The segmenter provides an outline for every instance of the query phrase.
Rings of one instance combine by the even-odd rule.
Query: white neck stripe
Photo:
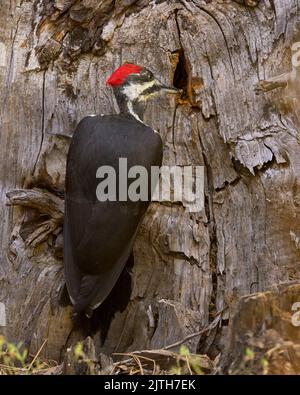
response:
[[[127,106],[130,114],[134,116],[139,122],[143,123],[143,122],[138,115],[138,114],[135,113],[133,107],[133,103],[130,101],[128,101]]]
[[[134,112],[133,105],[131,101],[128,101],[127,103],[127,107],[130,114],[134,116],[137,120],[146,126],[150,126],[148,125],[142,121],[138,115]],[[159,134],[156,130],[152,129],[154,132],[155,133]]]

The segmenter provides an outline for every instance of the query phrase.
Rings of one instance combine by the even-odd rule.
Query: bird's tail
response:
[[[91,315],[91,311],[90,304],[92,302],[95,292],[97,292],[97,284],[99,280],[99,277],[95,275],[86,275],[82,277],[79,292],[76,298],[76,301],[74,305],[74,310],[76,313],[85,312],[88,317]]]

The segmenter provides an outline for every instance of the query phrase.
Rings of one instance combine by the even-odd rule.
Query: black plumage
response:
[[[134,240],[139,226],[150,201],[111,201],[101,202],[97,199],[96,190],[100,180],[96,178],[97,169],[101,166],[111,166],[115,169],[118,182],[119,164],[119,158],[126,158],[128,162],[128,169],[133,166],[144,166],[148,171],[150,183],[151,166],[161,166],[162,160],[162,142],[159,134],[138,120],[128,112],[115,115],[87,117],[82,120],[77,127],[71,142],[67,160],[65,202],[64,247],[65,275],[68,291],[76,312],[84,311],[87,315],[104,301],[117,281],[132,251]]]

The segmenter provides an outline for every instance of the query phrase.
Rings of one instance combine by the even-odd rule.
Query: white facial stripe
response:
[[[139,101],[141,102],[146,101],[150,98],[157,95],[160,92],[156,91],[147,95],[143,95],[139,97]]]
[[[138,114],[135,113],[133,107],[133,105],[131,101],[130,100],[127,104],[128,109],[131,114],[140,122],[143,123],[143,121],[139,118]]]
[[[122,92],[125,94],[130,101],[134,101],[146,90],[152,87],[156,84],[156,81],[154,80],[152,81],[139,84],[131,84],[127,86],[124,87]]]

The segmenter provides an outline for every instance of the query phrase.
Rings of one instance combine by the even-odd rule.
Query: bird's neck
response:
[[[131,101],[122,95],[116,95],[115,94],[118,105],[120,113],[126,113],[130,114],[135,117],[135,118],[141,122],[143,122],[144,110],[144,108],[143,103],[136,100],[135,101]]]

